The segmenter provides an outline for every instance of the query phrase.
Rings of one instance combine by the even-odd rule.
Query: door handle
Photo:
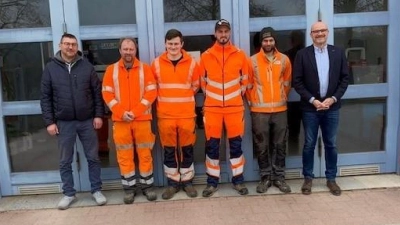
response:
[[[79,154],[76,150],[76,157],[77,169],[79,173],[80,170],[80,159]]]
[[[317,141],[317,145],[318,157],[320,158],[322,155],[322,143],[321,136],[318,136]]]

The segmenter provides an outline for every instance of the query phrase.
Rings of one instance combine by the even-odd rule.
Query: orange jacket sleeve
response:
[[[288,57],[286,57],[285,64],[285,69],[283,77],[284,83],[284,88],[286,95],[287,96],[288,96],[291,89],[292,75],[292,66],[290,61]]]
[[[155,100],[157,96],[157,87],[155,78],[153,73],[149,65],[143,63],[144,77],[145,77],[144,82],[144,93],[142,98],[140,102],[132,108],[132,112],[136,118],[137,117],[143,115],[145,111],[152,107],[152,104]]]
[[[192,78],[192,88],[194,92],[195,95],[196,93],[199,89],[200,85],[200,82],[201,70],[199,65],[196,61],[195,69],[194,67]],[[192,60],[194,60],[193,58]]]
[[[252,91],[249,91],[253,88],[254,84],[254,72],[252,64],[252,62],[251,58],[248,58],[247,60],[249,72],[248,77],[248,83],[246,91],[246,99],[249,100],[250,100],[250,92]]]
[[[242,95],[244,95],[248,87],[249,81],[249,66],[248,59],[245,53],[243,53],[242,64],[241,68],[242,76],[241,83]]]
[[[115,85],[114,87],[113,75],[113,71],[114,65],[109,65],[111,66],[108,66],[104,75],[102,85],[102,95],[105,102],[115,117],[119,118],[123,118],[122,117],[125,111],[121,106],[119,102],[116,100],[114,91]]]

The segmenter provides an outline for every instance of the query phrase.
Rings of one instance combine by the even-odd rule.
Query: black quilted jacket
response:
[[[81,121],[96,117],[102,117],[104,114],[104,106],[101,93],[101,83],[92,65],[87,59],[83,58],[81,52],[78,52],[78,56],[74,62],[70,64],[65,63],[61,57],[60,52],[58,52],[54,58],[47,64],[43,72],[41,83],[41,98],[40,100],[43,118],[46,126],[56,123],[57,120],[63,120],[67,121],[74,120],[79,120]]]

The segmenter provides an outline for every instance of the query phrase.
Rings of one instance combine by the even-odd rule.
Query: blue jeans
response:
[[[77,134],[82,143],[85,155],[88,163],[89,179],[91,186],[91,193],[101,190],[102,183],[100,178],[101,172],[101,162],[98,155],[98,139],[97,134],[93,126],[93,119],[83,121],[58,121],[57,126],[59,131],[58,140],[58,145],[60,152],[60,161],[59,163],[61,179],[63,184],[63,194],[67,196],[74,196],[76,192],[74,188],[74,184],[71,164],[73,160],[74,150],[74,146],[76,142],[76,138]]]
[[[339,110],[329,110],[325,111],[324,110],[320,111],[311,112],[307,111],[303,112],[303,124],[305,135],[305,141],[303,149],[303,174],[305,178],[314,178],[313,170],[314,162],[314,150],[316,145],[319,127],[321,128],[322,136],[324,144],[325,149],[325,153],[326,171],[325,170],[326,179],[331,181],[335,180],[337,171],[337,156],[336,137],[339,120]]]

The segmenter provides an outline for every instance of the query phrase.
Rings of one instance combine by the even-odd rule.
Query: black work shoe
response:
[[[335,181],[329,181],[328,179],[327,184],[327,186],[332,194],[336,196],[340,196],[341,194],[341,190],[340,188]]]
[[[272,181],[268,179],[264,179],[266,180],[261,180],[257,186],[256,189],[257,193],[263,193],[267,192],[268,188],[272,186]]]
[[[185,191],[188,197],[193,198],[197,197],[198,194],[196,189],[191,185],[188,185],[184,186],[183,190]]]
[[[310,195],[311,193],[312,183],[312,179],[308,178],[307,177],[304,181],[304,182],[301,188],[302,194],[306,195]]]
[[[204,197],[211,197],[218,189],[218,187],[215,187],[211,185],[207,185],[207,187],[203,190],[202,195]]]
[[[286,193],[290,193],[291,191],[291,189],[289,185],[283,180],[274,180],[273,183],[274,186],[278,188],[281,192]]]
[[[153,201],[157,199],[157,195],[153,187],[150,187],[145,189],[144,188],[143,193],[146,197],[148,201]]]
[[[248,194],[248,190],[244,184],[243,183],[239,184],[233,185],[233,188],[241,195],[246,195]]]
[[[175,194],[176,193],[179,191],[179,187],[176,187],[170,186],[163,192],[162,197],[165,200],[171,199]]]
[[[133,192],[131,193],[125,193],[123,200],[125,204],[132,204],[134,201],[135,193]]]

